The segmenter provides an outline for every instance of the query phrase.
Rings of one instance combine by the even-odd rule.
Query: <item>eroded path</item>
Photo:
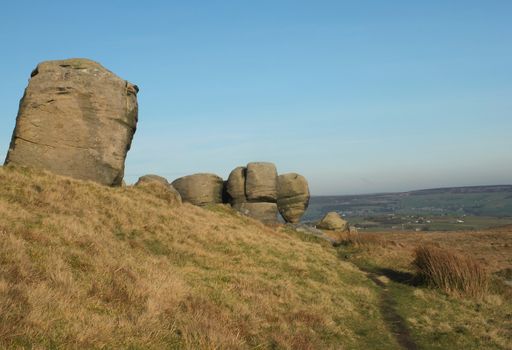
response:
[[[413,339],[407,326],[405,319],[400,315],[398,313],[396,309],[396,301],[388,290],[386,283],[380,280],[378,275],[372,272],[361,269],[376,285],[380,287],[380,310],[384,320],[389,330],[403,349],[410,350],[415,350],[420,349]]]
[[[405,320],[398,312],[396,308],[397,302],[389,290],[386,283],[379,279],[379,276],[383,276],[355,264],[354,265],[367,275],[367,277],[379,287],[380,301],[380,311],[384,321],[389,330],[396,340],[402,349],[409,350],[419,350],[420,348],[413,339],[409,329]],[[328,237],[320,230],[318,230],[307,225],[299,224],[291,226],[297,231],[306,234],[312,235],[327,241],[335,246],[339,243]],[[394,276],[396,280],[404,281],[410,276]],[[397,272],[390,270],[386,272],[397,274]]]

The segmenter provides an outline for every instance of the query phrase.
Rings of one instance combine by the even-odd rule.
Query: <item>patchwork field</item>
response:
[[[475,230],[512,224],[512,186],[483,186],[448,188],[414,191],[409,192],[366,195],[338,196],[317,196],[311,198],[310,205],[303,220],[307,221],[316,221],[329,211],[337,211],[360,229],[370,231],[391,230],[416,231],[454,231]]]

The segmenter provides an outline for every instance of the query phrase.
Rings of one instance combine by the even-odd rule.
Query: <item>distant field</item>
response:
[[[441,247],[455,250],[461,253],[468,254],[486,266],[490,271],[495,272],[504,271],[508,269],[512,271],[512,226],[503,226],[498,228],[482,230],[450,232],[426,232],[428,233],[406,231],[402,232],[390,231],[383,231],[368,233],[363,233],[363,235],[376,236],[393,244],[393,249],[397,255],[406,252],[406,255],[411,255],[415,247],[427,243],[434,244]]]
[[[304,221],[316,221],[329,211],[336,211],[343,215],[352,223],[363,229],[370,230],[379,230],[383,229],[428,231],[433,230],[471,230],[512,224],[512,186],[489,186],[467,187],[424,190],[408,192],[367,195],[337,196],[322,196],[312,197],[309,208],[304,217]]]

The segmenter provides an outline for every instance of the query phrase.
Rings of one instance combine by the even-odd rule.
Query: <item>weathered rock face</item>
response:
[[[149,174],[151,175],[145,175],[139,178],[135,185],[137,187],[152,193],[158,197],[165,200],[173,206],[177,206],[182,204],[182,199],[180,193],[168,182],[166,178],[156,175]]]
[[[247,165],[245,189],[246,198],[250,202],[270,202],[275,203],[277,200],[277,171],[274,164],[265,162],[254,162]]]
[[[298,223],[308,206],[310,198],[310,194],[307,180],[301,175],[294,173],[291,173],[278,176],[278,190],[277,203],[280,214],[281,214],[286,222],[293,223]]]
[[[172,186],[179,192],[184,202],[188,202],[192,204],[200,206],[217,203],[222,203],[222,200],[224,183],[223,179],[214,174],[210,174],[200,173],[201,174],[187,175],[172,182]]]
[[[348,222],[342,219],[337,212],[329,212],[317,223],[316,227],[319,229],[329,230],[348,231],[349,227]]]
[[[244,215],[257,219],[267,225],[277,224],[277,217],[278,211],[276,203],[260,202],[258,203],[247,202],[243,203],[237,203],[232,207]]]
[[[229,198],[230,203],[233,204],[246,202],[245,190],[246,174],[246,167],[236,167],[230,174],[228,178],[226,187]]]
[[[32,73],[29,83],[21,100],[15,128],[5,163],[42,168],[58,174],[85,180],[91,180],[107,185],[121,185],[124,174],[124,162],[136,128],[138,111],[137,98],[138,87],[120,78],[97,63],[86,59],[70,59],[66,60],[41,62]]]

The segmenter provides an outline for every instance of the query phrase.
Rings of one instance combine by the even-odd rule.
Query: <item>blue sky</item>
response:
[[[64,1],[3,2],[0,14],[1,75],[0,94],[0,159],[6,155],[19,103],[31,71],[39,61],[76,57],[91,58],[139,87],[139,126],[125,165],[128,183],[147,173],[159,174],[171,179],[197,172],[214,172],[226,178],[232,168],[250,161],[273,161],[281,173],[293,171],[307,176],[313,194],[351,194],[450,186],[512,183],[512,2],[507,1],[192,1]]]

